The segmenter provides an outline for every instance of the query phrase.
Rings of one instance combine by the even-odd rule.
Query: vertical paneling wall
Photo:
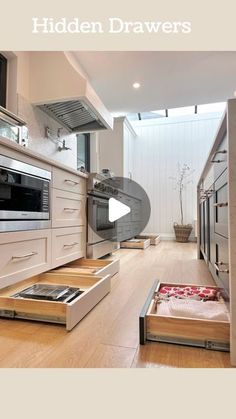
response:
[[[197,115],[178,118],[163,118],[156,120],[150,120],[135,122],[133,125],[137,135],[134,142],[133,151],[133,177],[146,191],[150,199],[151,205],[151,216],[148,224],[145,230],[146,233],[160,233],[163,238],[170,239],[173,237],[173,222],[180,222],[180,217],[178,195],[177,190],[175,190],[175,182],[169,177],[176,177],[177,173],[178,163],[182,164],[187,163],[194,171],[191,180],[184,193],[184,223],[193,223],[196,218],[196,186],[205,162],[209,153],[214,137],[222,115],[218,114]]]

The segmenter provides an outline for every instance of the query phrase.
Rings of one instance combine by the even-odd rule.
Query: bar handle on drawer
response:
[[[14,256],[12,256],[13,261],[15,259],[22,259],[31,257],[38,254],[37,252],[32,252],[24,255]]]
[[[228,206],[228,202],[222,202],[220,203],[214,203],[213,206],[216,207],[227,207]]]
[[[215,262],[214,266],[217,271],[221,273],[229,273],[229,269],[220,269],[220,267],[218,266],[227,265],[229,264],[222,262]]]
[[[72,247],[79,244],[78,242],[73,242],[75,243],[68,244],[64,244],[63,248],[64,246],[64,248],[71,247]]]
[[[73,208],[65,207],[64,210],[65,211],[71,212],[78,211],[78,209],[77,208]]]
[[[80,181],[77,182],[70,179],[65,179],[64,182],[71,184],[73,186],[74,186],[80,183]]]
[[[226,154],[227,152],[227,150],[219,150],[221,151],[216,151],[213,155],[211,161],[213,163],[220,163],[225,161],[223,160],[214,160],[214,158],[215,158],[217,154]]]

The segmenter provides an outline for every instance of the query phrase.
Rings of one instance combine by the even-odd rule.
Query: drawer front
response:
[[[214,180],[216,180],[223,172],[227,167],[228,151],[228,146],[227,135],[226,135],[219,146],[217,151],[212,157],[213,168],[214,174]]]
[[[87,268],[88,272],[88,273],[92,273],[94,275],[104,276],[109,274],[109,275],[113,276],[115,274],[119,271],[120,261],[119,259],[109,260],[91,259],[81,258],[83,259],[75,260],[73,261],[66,266],[62,267],[56,271],[59,273],[64,273],[69,272],[72,274],[73,272],[78,273],[79,273],[80,268],[85,274]]]
[[[214,204],[213,204],[215,211],[214,217],[215,221],[215,233],[219,234],[227,238],[228,236],[228,190],[227,175],[227,171],[225,171],[218,179],[215,183],[215,191]]]
[[[58,227],[81,226],[86,224],[86,220],[85,209],[86,201],[85,197],[81,195],[77,195],[70,192],[67,192],[56,189],[52,189],[52,228]]]
[[[229,294],[229,267],[228,246],[228,239],[224,238],[219,235],[215,234],[215,253],[214,274],[215,272],[214,278],[216,279],[217,285],[224,288],[227,294]]]
[[[71,261],[85,256],[86,248],[86,234],[85,227],[77,227],[73,228],[61,228],[52,230],[52,268],[62,265]]]
[[[0,238],[0,252],[1,256],[0,261],[0,288],[2,288],[27,278],[42,272],[50,268],[51,264],[51,230],[41,230],[39,231],[34,231],[11,233],[1,233]]]
[[[139,239],[139,238],[142,239],[150,239],[150,245],[155,245],[159,244],[161,240],[160,236],[152,235],[153,234],[148,235],[148,234],[146,235],[137,235],[136,238]]]
[[[96,259],[108,254],[111,254],[115,249],[116,251],[116,244],[117,243],[106,240],[102,242],[102,246],[101,243],[97,243],[90,245],[89,243],[87,246],[87,257],[90,258],[94,258]]]
[[[227,351],[229,350],[230,329],[230,325],[229,321],[204,320],[191,318],[175,317],[153,314],[152,310],[154,293],[159,290],[161,284],[157,281],[155,281],[151,289],[140,316],[139,322],[140,334],[140,343],[144,345],[147,340],[154,341],[172,343],[176,343],[186,345],[203,347],[207,349],[213,349]],[[177,285],[175,284],[167,284],[170,285]]]
[[[76,175],[58,168],[54,167],[53,170],[53,187],[59,189],[64,190],[70,192],[81,194],[86,194],[86,179],[83,178],[78,175]]]
[[[78,300],[67,305],[66,328],[69,332],[95,305],[96,305],[110,292],[111,288],[111,277],[112,276],[108,275],[104,277],[96,284],[85,294]]]
[[[66,329],[69,331],[111,290],[111,279],[110,275],[100,277],[96,277],[91,275],[84,276],[80,275],[75,276],[67,275],[60,276],[55,273],[48,272],[37,277],[30,278],[28,281],[24,281],[16,286],[9,287],[0,291],[0,317],[6,317],[42,321],[53,323],[60,323],[66,325]],[[52,301],[14,298],[12,296],[30,286],[39,283],[54,285],[65,285],[71,287],[79,288],[84,291],[82,294],[69,303]]]
[[[203,181],[202,185],[201,186],[202,189],[206,191],[206,190],[210,189],[212,185],[214,182],[214,167],[210,167],[210,168],[206,176]]]

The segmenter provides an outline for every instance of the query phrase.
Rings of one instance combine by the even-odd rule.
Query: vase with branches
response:
[[[178,192],[179,201],[180,215],[180,224],[178,223],[174,223],[174,229],[177,242],[178,241],[183,242],[187,242],[191,233],[192,229],[192,225],[190,224],[184,224],[184,220],[183,199],[183,193],[189,183],[192,183],[191,176],[193,174],[194,170],[192,170],[185,162],[182,166],[178,163],[178,173],[177,177],[172,177],[170,178],[176,182],[176,184],[175,188]]]

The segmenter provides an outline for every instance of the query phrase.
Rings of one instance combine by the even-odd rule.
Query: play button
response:
[[[114,198],[110,198],[109,201],[109,221],[112,222],[116,221],[126,215],[131,212],[131,208],[130,207]]]
[[[143,232],[149,220],[151,211],[150,202],[147,194],[140,184],[130,179],[123,177],[104,178],[100,175],[93,175],[93,183],[88,192],[88,245],[92,244],[96,244],[100,241],[108,240],[118,242],[133,238]]]

